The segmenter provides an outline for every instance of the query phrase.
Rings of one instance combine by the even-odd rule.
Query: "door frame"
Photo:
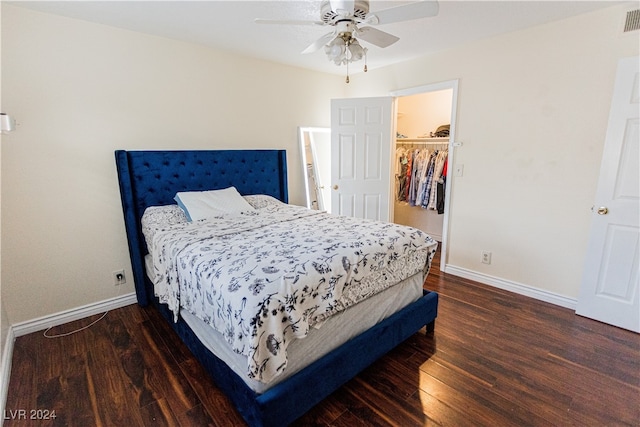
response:
[[[449,176],[445,190],[445,201],[442,236],[440,268],[441,272],[446,272],[448,256],[449,236],[449,224],[453,178],[455,152],[455,148],[462,146],[462,142],[457,142],[455,138],[456,134],[457,114],[458,86],[459,80],[455,79],[421,86],[403,89],[391,92],[391,96],[393,96],[397,112],[397,98],[400,97],[438,91],[443,90],[452,89],[452,97],[451,116],[447,164]],[[395,139],[392,140],[395,148]],[[395,125],[397,118],[394,118]]]

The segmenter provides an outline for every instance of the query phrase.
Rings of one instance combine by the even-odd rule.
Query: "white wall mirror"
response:
[[[302,159],[303,175],[305,180],[304,185],[306,196],[306,206],[311,209],[322,210],[331,212],[330,182],[331,176],[331,137],[330,128],[312,127],[299,127],[299,142]]]

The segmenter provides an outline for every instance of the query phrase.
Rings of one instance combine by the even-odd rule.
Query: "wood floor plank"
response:
[[[164,343],[152,326],[146,321],[140,325],[139,330],[135,332],[135,337],[141,344],[141,352],[143,359],[148,367],[150,373],[149,383],[158,390],[158,394],[164,397],[169,403],[175,414],[184,413],[200,403],[188,380],[184,376],[177,363],[172,357],[169,351],[164,347]]]
[[[559,389],[564,388],[565,392],[571,395],[572,401],[567,410],[582,419],[588,424],[595,425],[629,425],[636,426],[640,425],[640,389],[623,383],[604,373],[551,356],[545,365],[546,376],[551,381],[555,381],[554,385]]]
[[[36,378],[37,370],[37,347],[35,344],[35,333],[17,338],[14,344],[13,360],[7,401],[5,405],[4,426],[10,427],[29,426],[29,421],[21,416],[23,411],[36,408],[35,404],[36,400],[38,379]]]
[[[340,426],[363,426],[378,427],[397,426],[401,425],[387,416],[381,416],[380,409],[376,406],[372,406],[366,403],[361,397],[366,397],[354,379],[345,384],[343,388],[340,399],[349,409],[340,415],[331,425]],[[404,425],[416,425],[415,421]]]
[[[181,414],[179,418],[179,422],[180,426],[185,427],[197,426],[208,427],[215,427],[220,425],[213,421],[209,414],[202,405],[198,405],[183,414]],[[232,423],[227,425],[233,425]]]
[[[611,404],[608,399],[602,399],[593,394],[576,396],[568,411],[572,419],[582,420],[581,425],[614,426],[623,426],[636,427],[640,424],[639,395],[633,399],[629,399],[621,395],[614,395],[614,401],[617,396],[621,398],[617,404]]]
[[[418,405],[421,409],[426,418],[424,426],[432,425],[443,426],[468,426],[470,421],[467,414],[452,407],[447,405],[437,398],[427,393],[422,390],[418,389],[414,395],[409,398],[409,401],[412,401],[414,405]]]
[[[374,366],[364,370],[359,376],[364,382],[372,384],[375,387],[377,392],[400,399],[405,399],[414,393],[418,385],[415,375],[411,372],[411,368],[399,361],[395,361],[390,357],[384,357],[379,363]]]
[[[73,427],[94,426],[98,424],[96,417],[96,412],[91,400],[87,398],[90,394],[91,387],[88,382],[87,371],[87,363],[86,354],[70,356],[66,365],[67,367],[65,376],[66,384],[63,397],[64,403],[64,410],[57,413],[62,425]]]
[[[180,368],[190,382],[193,389],[203,406],[203,411],[212,411],[208,414],[212,418],[214,425],[219,426],[242,425],[244,421],[234,407],[231,402],[213,382],[207,375],[204,369],[193,356],[180,363]]]
[[[634,350],[628,350],[617,346],[616,350],[612,350],[612,346],[593,343],[585,344],[591,341],[584,334],[578,333],[574,335],[577,344],[572,349],[568,349],[559,342],[550,349],[550,353],[558,357],[574,363],[581,366],[589,366],[594,369],[618,380],[637,387],[640,386],[640,381],[631,382],[638,368],[637,359],[640,352],[640,346]]]
[[[144,323],[154,326],[157,334],[164,343],[166,350],[167,348],[178,365],[182,363],[186,360],[192,358],[192,354],[184,343],[179,339],[178,335],[174,333],[170,326],[157,311],[147,308],[146,311],[149,321]]]
[[[179,427],[179,424],[171,410],[165,399],[158,399],[140,408],[143,423],[145,426],[168,427]]]
[[[152,373],[153,368],[147,364],[140,348],[135,346],[121,352],[119,356],[123,368],[123,372],[129,380],[132,387],[132,391],[136,395],[135,400],[140,408],[152,403],[158,400],[159,396],[150,381],[150,377]]]
[[[141,408],[159,400],[163,397],[150,382],[150,378],[153,374],[153,368],[147,364],[143,355],[144,350],[144,341],[136,339],[136,335],[139,331],[143,322],[149,319],[143,310],[134,310],[128,306],[116,312],[105,321],[106,332],[114,344],[124,375],[128,379],[127,387],[133,396],[133,400]],[[133,314],[133,310],[139,313]]]
[[[314,427],[335,425],[335,421],[348,411],[348,407],[340,397],[340,396],[343,391],[343,387],[325,399],[321,404],[317,405],[297,420],[292,423],[291,427]]]
[[[474,425],[481,426],[503,426],[510,425],[510,418],[503,415],[500,411],[496,412],[494,407],[486,406],[490,401],[486,399],[491,398],[491,391],[484,389],[485,394],[473,393],[465,389],[459,391],[455,387],[456,384],[451,384],[449,380],[445,382],[427,375],[422,376],[420,388],[420,392],[428,394],[431,398],[436,399],[446,405],[454,408],[463,413],[465,418],[469,420],[473,420]]]
[[[122,319],[126,324],[131,325],[140,324],[149,319],[148,314],[151,310],[143,309],[136,305],[129,305],[114,311],[113,313]]]
[[[424,287],[439,293],[439,312],[434,333],[416,333],[294,422],[293,426],[490,426],[640,426],[640,335],[578,316],[573,311],[438,271],[439,252]],[[4,426],[103,426],[118,425],[217,426],[244,426],[241,416],[159,314],[154,310],[133,305],[112,311],[97,324],[67,337],[47,339],[39,332],[16,339],[5,414]],[[21,409],[56,409],[57,418],[48,420],[17,419]],[[94,316],[55,328],[54,334],[84,327],[99,316]]]
[[[372,411],[369,420],[384,424],[404,426],[416,425],[420,425],[424,422],[425,418],[423,414],[408,410],[406,401],[400,396],[382,392],[377,388],[375,382],[368,382],[359,376],[348,382],[346,388],[353,402],[361,402],[357,407],[367,408]],[[353,406],[350,406],[349,411],[353,412]]]
[[[95,397],[94,408],[97,412],[96,418],[101,424],[107,426],[114,425],[143,426],[140,412],[134,402],[126,387],[127,382],[118,358],[113,347],[103,345],[87,353],[87,372],[88,380],[91,384],[90,389]]]

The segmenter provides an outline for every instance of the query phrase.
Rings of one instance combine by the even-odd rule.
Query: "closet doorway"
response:
[[[392,222],[411,226],[424,231],[440,242],[441,255],[440,270],[446,271],[448,247],[448,229],[451,193],[454,173],[454,149],[462,144],[455,142],[455,134],[458,88],[458,80],[453,80],[392,92],[396,102],[396,135],[394,152],[397,156],[401,150],[415,150],[430,154],[446,151],[446,159],[442,169],[446,172],[441,189],[443,200],[430,203],[421,203],[414,206],[407,200],[399,196],[398,177],[400,169],[395,162],[398,158],[394,160],[396,181],[395,186],[396,194],[392,194],[394,207]],[[448,136],[438,132],[439,128],[449,125]],[[423,208],[423,204],[428,208]]]
[[[396,101],[397,111],[396,129],[397,135],[395,149],[395,165],[396,191],[394,197],[393,222],[414,227],[424,231],[440,242],[443,240],[445,188],[449,171],[446,162],[448,155],[449,135],[451,120],[452,88],[399,97]]]

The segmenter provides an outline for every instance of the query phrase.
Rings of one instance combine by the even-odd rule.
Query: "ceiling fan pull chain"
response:
[[[367,51],[365,48],[364,55],[364,72],[367,72],[368,71],[367,64]]]
[[[346,79],[346,83],[348,84],[350,80],[349,79],[349,61],[347,61],[346,64],[346,72],[347,70]]]

